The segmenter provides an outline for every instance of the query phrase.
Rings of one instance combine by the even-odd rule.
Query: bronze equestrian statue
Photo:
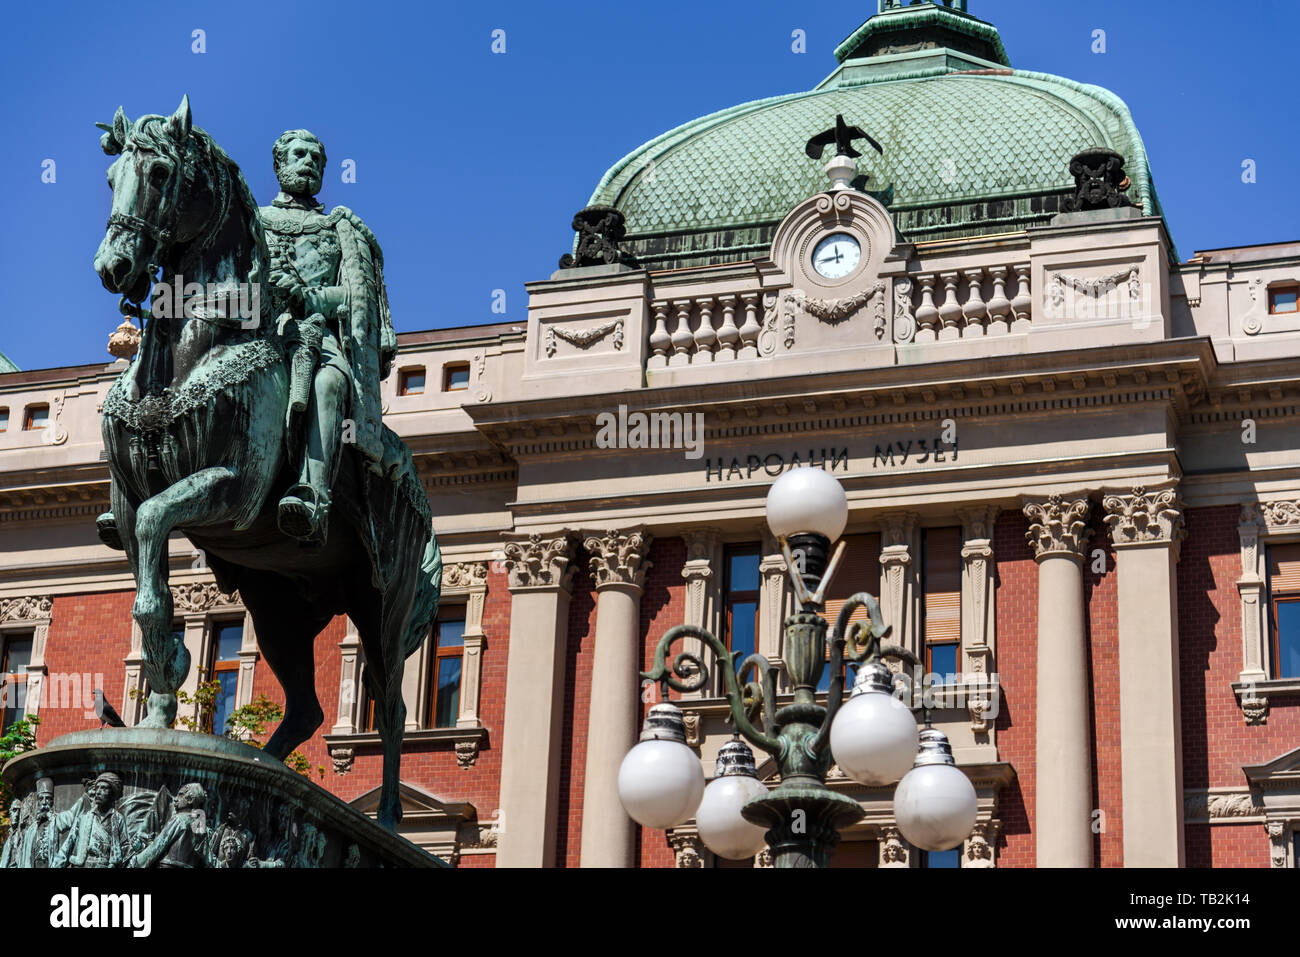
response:
[[[93,265],[106,288],[145,323],[139,352],[104,401],[102,426],[111,479],[111,511],[98,519],[101,540],[126,551],[138,587],[132,614],[140,627],[150,695],[143,727],[169,727],[177,714],[176,692],[191,669],[190,654],[172,632],[173,603],[168,584],[168,535],[178,529],[202,550],[220,588],[240,594],[253,619],[261,651],[285,691],[285,716],[264,750],[281,760],[312,735],[324,720],[314,684],[314,639],[335,615],[347,614],[356,625],[366,658],[365,679],[383,744],[383,788],[378,820],[391,829],[401,818],[398,783],[405,710],[401,690],[404,661],[428,635],[441,591],[441,558],[432,529],[429,503],[406,445],[380,421],[379,381],[387,375],[396,351],[377,240],[356,215],[341,207],[326,215],[314,201],[326,160],[323,147],[307,131],[289,131],[272,151],[283,191],[271,208],[259,211],[237,166],[192,119],[187,97],[172,116],[147,115],[131,123],[120,108],[100,140],[105,153],[118,157],[109,169],[113,210]],[[154,288],[152,308],[138,307]]]

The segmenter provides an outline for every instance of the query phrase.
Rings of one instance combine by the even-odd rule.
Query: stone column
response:
[[[1030,521],[1027,537],[1033,546],[1038,564],[1035,812],[1036,864],[1040,867],[1089,867],[1093,864],[1091,745],[1088,697],[1088,663],[1083,596],[1082,563],[1089,530],[1085,524],[1091,505],[1086,497],[1067,499],[1054,494],[1044,501],[1026,502],[1022,511]]]
[[[1185,861],[1176,568],[1184,529],[1183,510],[1173,487],[1151,491],[1138,486],[1129,494],[1104,496],[1103,505],[1116,553],[1118,584],[1118,617],[1124,866],[1129,867],[1183,867]]]
[[[765,532],[759,566],[760,584],[758,632],[756,636],[756,650],[767,657],[777,675],[779,693],[787,693],[792,690],[787,673],[783,665],[785,661],[783,643],[784,621],[793,608],[793,592],[789,584],[786,563],[777,538]],[[723,679],[720,670],[715,677],[717,684],[716,694],[722,695]]]
[[[506,867],[551,867],[555,863],[568,615],[571,594],[573,542],[564,531],[548,537],[534,532],[522,540],[508,542],[503,548],[512,597],[503,738],[497,866]]]
[[[892,626],[892,640],[918,656],[919,660],[924,661],[924,651],[921,647],[915,609],[917,597],[916,581],[918,570],[914,561],[917,517],[914,513],[885,513],[880,518],[882,528],[880,564],[881,576],[881,608],[884,622]]]
[[[590,566],[597,594],[597,614],[588,723],[582,823],[581,867],[631,867],[634,863],[635,842],[634,825],[620,803],[617,788],[617,773],[624,757],[637,741],[641,661],[640,605],[652,536],[642,528],[626,532],[614,531],[587,537],[583,545],[591,553]]]
[[[718,616],[722,575],[714,571],[720,568],[720,534],[717,528],[705,527],[682,532],[686,548],[686,558],[681,573],[686,585],[684,624],[696,625],[718,635]],[[717,670],[712,661],[713,654],[699,639],[687,638],[682,643],[681,650],[699,657],[708,669],[711,683],[715,682]],[[702,689],[682,695],[687,699],[708,697],[713,691],[707,683]]]

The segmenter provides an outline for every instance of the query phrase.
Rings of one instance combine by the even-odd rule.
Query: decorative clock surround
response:
[[[864,193],[848,189],[813,196],[793,209],[778,228],[772,243],[771,258],[809,300],[853,297],[873,289],[883,264],[896,242],[895,228],[888,212],[879,202]],[[845,254],[856,243],[857,264],[847,269],[847,260],[842,258],[837,269],[817,268],[815,257],[818,249]]]

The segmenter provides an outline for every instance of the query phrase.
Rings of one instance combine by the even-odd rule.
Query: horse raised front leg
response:
[[[215,467],[197,472],[140,504],[135,517],[135,538],[137,557],[137,594],[133,607],[133,616],[141,630],[144,667],[151,686],[148,714],[141,722],[141,727],[168,728],[175,719],[177,708],[176,692],[188,675],[191,661],[182,639],[172,634],[173,602],[168,583],[168,537],[179,525],[202,525],[220,522],[232,516],[238,476],[232,469]]]

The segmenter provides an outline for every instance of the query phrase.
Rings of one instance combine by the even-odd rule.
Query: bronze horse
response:
[[[93,265],[108,290],[122,295],[125,311],[146,299],[155,281],[231,290],[242,284],[262,292],[252,316],[232,315],[231,298],[220,295],[166,318],[135,307],[145,324],[139,354],[112,387],[105,401],[102,428],[110,468],[112,523],[102,518],[101,537],[126,551],[138,589],[132,613],[143,634],[144,666],[151,690],[144,727],[169,727],[177,714],[176,692],[190,671],[190,654],[172,632],[173,601],[168,584],[168,536],[179,529],[202,551],[221,589],[239,594],[253,619],[260,650],[285,691],[285,716],[264,751],[282,760],[317,730],[324,718],[315,687],[314,639],[335,615],[347,614],[357,627],[366,660],[365,679],[383,746],[383,787],[378,820],[391,829],[400,820],[399,769],[405,710],[401,690],[404,661],[426,638],[440,598],[441,558],[431,526],[429,505],[408,449],[388,428],[383,429],[387,475],[381,478],[364,467],[353,449],[347,449],[334,492],[338,518],[322,547],[306,547],[277,529],[276,502],[296,478],[285,422],[289,398],[285,348],[273,322],[281,304],[267,280],[270,261],[258,209],[238,167],[204,131],[193,126],[187,97],[172,116],[148,115],[130,123],[120,108],[100,141],[105,153],[118,156],[107,174],[113,191],[112,213]]]

